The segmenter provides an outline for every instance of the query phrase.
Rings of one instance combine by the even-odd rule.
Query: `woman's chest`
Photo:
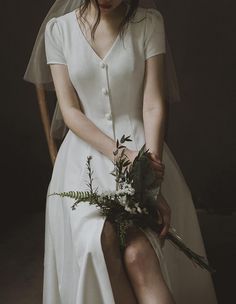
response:
[[[115,81],[117,86],[119,87],[126,82],[130,81],[134,75],[137,82],[137,75],[139,75],[140,80],[142,80],[145,63],[143,51],[143,42],[142,37],[137,35],[137,33],[130,31],[127,32],[123,38],[118,36],[106,51],[103,58],[101,58],[85,38],[75,29],[73,32],[73,38],[69,39],[65,45],[65,55],[67,62],[70,77],[72,82],[76,87],[79,82],[81,87],[94,79],[103,78],[111,81]]]

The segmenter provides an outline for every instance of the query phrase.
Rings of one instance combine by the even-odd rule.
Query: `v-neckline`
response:
[[[100,57],[91,45],[85,36],[83,32],[77,19],[76,10],[77,10],[76,8],[73,12],[74,18],[78,28],[81,35],[85,41],[89,48],[92,52],[97,58],[100,61],[104,61],[108,58],[112,51],[115,47],[120,37],[119,32],[116,38],[111,46],[103,58]]]

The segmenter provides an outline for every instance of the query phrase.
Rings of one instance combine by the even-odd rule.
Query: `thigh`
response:
[[[101,235],[101,243],[104,254],[109,257],[112,253],[113,256],[111,257],[119,257],[120,254],[119,249],[119,242],[115,227],[114,223],[113,223],[106,219],[104,223],[104,224]]]
[[[101,239],[104,244],[106,243],[117,242],[118,239],[117,236],[114,223],[113,223],[107,219],[106,219],[103,226],[101,237]]]

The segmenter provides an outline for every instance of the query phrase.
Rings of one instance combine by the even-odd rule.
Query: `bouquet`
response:
[[[72,191],[57,193],[53,193],[48,195],[58,195],[62,197],[68,197],[75,200],[71,210],[75,210],[80,202],[87,202],[98,207],[101,215],[104,216],[114,224],[119,240],[122,252],[126,245],[126,232],[128,227],[132,225],[143,228],[150,228],[158,234],[159,234],[163,226],[160,216],[157,210],[157,200],[160,189],[160,184],[156,177],[156,173],[152,167],[148,154],[149,150],[145,150],[145,144],[139,151],[132,164],[125,153],[126,146],[123,144],[127,141],[131,141],[130,136],[123,135],[120,140],[116,140],[116,149],[113,153],[114,157],[114,170],[110,173],[114,176],[116,183],[116,190],[112,191],[106,191],[102,193],[98,194],[98,188],[94,189],[93,184],[93,171],[91,165],[92,156],[88,156],[86,164],[88,172],[89,181],[86,185],[88,186],[88,191]],[[210,272],[216,271],[207,263],[207,259],[199,255],[186,246],[181,238],[173,227],[170,227],[169,231],[166,236],[166,240],[183,252],[193,263]],[[120,149],[121,151],[120,156],[117,157]]]

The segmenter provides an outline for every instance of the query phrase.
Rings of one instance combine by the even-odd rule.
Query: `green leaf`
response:
[[[125,154],[125,150],[126,149],[122,150],[121,155],[121,159]]]
[[[130,135],[126,137],[125,140],[126,141],[132,141],[132,139],[130,139]]]
[[[117,148],[119,149],[126,148],[126,146],[122,145],[121,145]]]
[[[113,155],[117,155],[118,153],[118,149],[114,151],[113,150]]]
[[[122,135],[120,142],[123,143],[125,142],[125,135]]]
[[[128,160],[124,162],[123,166],[125,166],[125,167],[129,165],[130,164],[132,163]]]

